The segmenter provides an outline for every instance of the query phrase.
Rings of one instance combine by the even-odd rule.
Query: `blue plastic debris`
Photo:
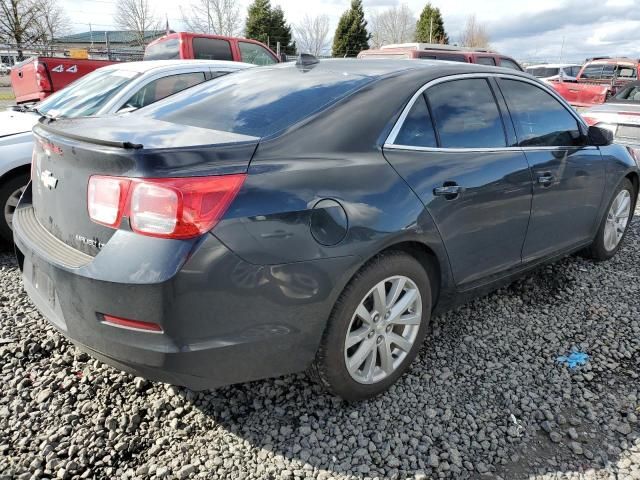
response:
[[[589,359],[589,355],[585,353],[576,350],[572,350],[571,354],[557,357],[556,361],[567,365],[569,369],[574,369],[579,366],[587,363]]]

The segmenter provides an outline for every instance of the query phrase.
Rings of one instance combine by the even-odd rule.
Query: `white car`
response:
[[[60,118],[122,114],[144,107],[161,99],[195,85],[235,71],[256,66],[240,62],[205,60],[157,60],[116,64],[107,66],[90,73],[39,103],[28,107],[17,106],[0,113],[0,205],[4,214],[0,216],[0,237],[12,242],[11,221],[18,201],[29,180],[33,138],[31,130],[41,117]]]
[[[539,65],[534,65],[526,67],[525,71],[535,77],[545,81],[556,81],[561,79],[564,81],[576,81],[578,73],[582,67],[581,65],[573,64],[543,64]]]

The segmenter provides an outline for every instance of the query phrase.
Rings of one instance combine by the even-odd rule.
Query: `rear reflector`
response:
[[[162,333],[163,331],[160,325],[154,323],[135,320],[126,319],[108,315],[103,314],[103,323],[117,327],[122,328],[134,330],[138,330],[157,333]]]
[[[245,179],[244,174],[204,177],[145,179],[117,177],[93,176],[89,179],[88,196],[89,217],[95,222],[114,228],[118,228],[123,217],[129,217],[132,230],[137,233],[150,236],[180,239],[192,238],[211,230],[222,217],[237,194]]]

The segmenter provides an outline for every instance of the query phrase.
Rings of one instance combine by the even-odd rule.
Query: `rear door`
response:
[[[596,224],[597,213],[602,199],[605,171],[599,148],[586,146],[575,114],[547,91],[538,85],[512,78],[500,78],[498,82],[514,122],[518,143],[523,149],[530,165],[534,184],[531,219],[523,252],[523,261],[534,260],[588,241],[592,238]]]
[[[508,148],[514,132],[507,129],[503,119],[504,110],[494,94],[493,82],[480,76],[474,78],[456,78],[433,84],[416,96],[391,134],[384,149],[384,155],[419,196],[437,225],[447,250],[455,281],[461,287],[520,265],[522,248],[529,219],[531,198],[531,177],[523,152],[519,149]]]

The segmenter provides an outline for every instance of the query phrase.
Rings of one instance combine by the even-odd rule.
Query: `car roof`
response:
[[[192,60],[181,59],[177,60],[147,60],[143,61],[119,63],[110,65],[102,68],[104,69],[133,71],[139,73],[145,73],[151,71],[173,70],[179,67],[196,66],[236,69],[241,69],[256,66],[247,63],[219,60]]]
[[[594,64],[598,64],[619,63],[625,63],[637,65],[638,61],[630,58],[620,57],[616,58],[604,58],[596,59],[589,61],[589,63]]]

